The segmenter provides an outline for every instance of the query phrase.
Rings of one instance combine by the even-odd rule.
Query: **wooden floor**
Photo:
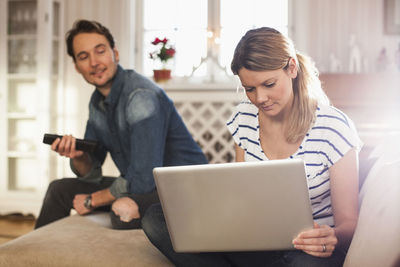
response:
[[[33,230],[35,223],[35,219],[32,215],[12,214],[8,214],[6,215],[0,215],[0,245],[16,238]]]

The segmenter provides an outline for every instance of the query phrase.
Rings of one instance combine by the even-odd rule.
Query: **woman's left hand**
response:
[[[318,257],[327,257],[331,256],[335,248],[338,241],[336,237],[334,229],[327,225],[319,225],[314,221],[314,228],[300,233],[293,241],[294,247],[297,249],[302,250],[306,253]]]

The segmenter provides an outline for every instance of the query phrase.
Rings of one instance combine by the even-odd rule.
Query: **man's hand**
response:
[[[314,222],[314,228],[311,230],[305,231],[299,234],[293,241],[293,243],[296,249],[303,250],[304,252],[317,257],[327,257],[331,256],[335,248],[338,241],[334,229],[327,225],[321,225],[321,226]]]
[[[62,139],[58,138],[52,143],[51,148],[54,151],[58,153],[62,156],[64,156],[73,159],[78,158],[84,155],[83,151],[76,150],[76,138],[75,138],[71,135],[65,135],[61,138]]]
[[[78,214],[83,215],[87,214],[91,212],[91,210],[86,208],[84,205],[85,200],[88,195],[89,194],[76,194],[73,200],[73,207],[77,212]]]

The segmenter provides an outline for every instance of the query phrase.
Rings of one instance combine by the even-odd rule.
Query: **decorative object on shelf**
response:
[[[166,81],[170,79],[171,79],[171,70],[169,69],[155,69],[153,70],[154,80],[157,82],[161,82]]]
[[[400,71],[400,44],[399,42],[398,48],[395,52],[394,58],[395,64],[397,68],[398,71]]]
[[[209,75],[208,76],[204,81],[204,82],[211,83],[215,83],[216,81],[216,77],[215,72],[219,70],[220,71],[222,71],[225,75],[225,79],[227,77],[229,81],[230,79],[235,76],[229,74],[227,70],[227,66],[223,66],[219,61],[216,51],[218,51],[220,46],[220,37],[212,30],[207,31],[208,42],[211,43],[211,48],[208,49],[206,57],[201,57],[200,63],[196,66],[192,66],[192,71],[189,76],[186,77],[190,78],[193,77],[195,72],[204,64],[207,64],[207,66],[212,68]]]
[[[153,70],[154,74],[154,79],[156,82],[160,82],[169,80],[171,77],[171,71],[167,66],[167,62],[174,57],[174,56],[176,52],[175,48],[168,44],[169,40],[169,39],[165,38],[161,40],[157,37],[153,42],[151,42],[153,45],[157,46],[157,50],[154,51],[149,54],[151,59],[152,59],[158,63],[161,63],[161,68]]]
[[[352,35],[351,34],[349,43],[350,47],[350,52],[349,59],[350,57],[349,66],[349,72],[352,73],[361,73],[362,66],[362,58],[361,51],[358,45],[355,35]]]
[[[384,72],[388,70],[388,68],[389,60],[386,52],[386,48],[384,46],[380,51],[378,56],[376,60],[376,71],[379,72]]]
[[[342,65],[340,61],[335,55],[332,51],[330,54],[330,60],[329,71],[332,73],[337,73],[342,71]]]

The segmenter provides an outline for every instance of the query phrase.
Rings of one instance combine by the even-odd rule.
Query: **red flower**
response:
[[[164,37],[162,40],[157,37],[158,38],[155,38],[153,42],[150,42],[154,45],[159,47],[158,50],[155,51],[149,54],[150,58],[154,60],[158,59],[162,62],[165,63],[175,55],[176,51],[171,45],[168,45],[168,39]],[[161,47],[160,45],[161,43]]]
[[[176,49],[170,48],[168,49],[166,49],[166,54],[171,57],[173,57],[176,51],[174,50]]]
[[[157,45],[158,43],[162,42],[158,37],[156,38],[155,39],[152,43],[153,45]],[[164,37],[164,39],[165,39],[165,38]]]

